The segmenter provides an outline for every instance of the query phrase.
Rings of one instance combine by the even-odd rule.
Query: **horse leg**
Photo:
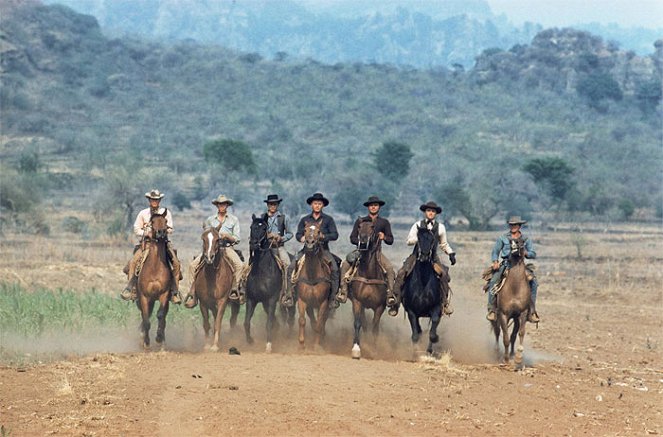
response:
[[[520,325],[518,330],[519,342],[515,356],[515,364],[517,369],[521,369],[523,367],[523,363],[524,339],[526,331],[526,323],[527,313],[526,311],[522,313],[519,319]]]
[[[141,316],[142,316],[141,329],[143,336],[143,349],[149,349],[150,345],[150,340],[149,333],[151,326],[150,319],[153,309],[154,303],[149,301],[148,302],[148,298],[141,294],[140,298]]]
[[[329,315],[329,300],[325,299],[321,304],[319,309],[317,322],[316,327],[315,345],[320,346],[321,339],[325,338],[325,327],[327,319]]]
[[[212,345],[210,349],[213,353],[219,350],[220,338],[221,329],[222,325],[222,321],[226,306],[227,302],[227,297],[218,302],[217,300],[217,305],[215,318],[214,323],[214,339]]]
[[[374,311],[372,325],[372,331],[374,338],[374,340],[377,344],[377,339],[379,335],[380,331],[380,321],[383,314],[386,308],[386,305],[379,305]]]
[[[230,304],[231,311],[230,324],[231,330],[234,329],[237,323],[238,316],[240,309],[240,305],[238,302],[232,301]]]
[[[433,344],[439,342],[439,337],[437,333],[437,329],[439,324],[441,320],[441,307],[437,306],[433,311],[431,315],[431,325],[429,333],[429,342],[427,352],[431,356],[433,353]]]
[[[251,328],[250,324],[256,307],[256,302],[250,298],[246,300],[246,308],[244,324],[244,328],[246,336],[246,340],[248,344],[253,344],[254,341],[252,337],[250,332]],[[233,308],[232,303],[231,305],[231,311]],[[231,319],[232,321],[232,316]]]
[[[361,325],[365,333],[368,329],[368,324],[366,319],[365,308],[364,309],[362,305],[361,307],[361,311],[360,315],[361,319]]]
[[[352,358],[357,359],[361,359],[360,334],[363,320],[362,319],[363,308],[360,302],[356,299],[352,299],[352,307],[354,319],[354,332],[353,345],[351,353]]]
[[[307,307],[306,303],[302,300],[298,298],[297,304],[299,317],[298,319],[299,327],[299,331],[298,340],[301,348],[303,349],[305,345],[305,335],[306,315],[309,309]]]
[[[272,340],[273,332],[278,325],[276,317],[276,312],[277,302],[279,297],[277,296],[279,295],[271,297],[266,303],[262,303],[267,314],[266,331],[267,336],[266,349],[266,353],[272,353]]]
[[[510,340],[508,332],[508,319],[506,315],[498,311],[498,316],[501,330],[504,349],[503,358],[504,363],[509,363],[509,342]]]
[[[211,346],[209,342],[210,332],[211,326],[209,320],[209,308],[204,304],[202,300],[199,300],[200,308],[201,315],[203,320],[203,327],[205,335],[205,341],[204,350],[208,350]]]
[[[417,343],[419,339],[419,337],[421,330],[419,324],[418,319],[414,313],[414,312],[408,310],[407,313],[408,319],[410,323],[412,332],[411,339],[412,343]]]
[[[166,315],[167,316],[169,309],[169,296],[167,292],[161,295],[159,300],[160,304],[158,312],[157,311],[158,326],[155,340],[163,349],[165,341]]]

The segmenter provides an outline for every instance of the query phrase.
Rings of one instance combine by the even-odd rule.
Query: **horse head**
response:
[[[358,238],[358,250],[361,252],[365,252],[370,250],[376,247],[375,243],[377,240],[377,235],[374,231],[374,222],[370,219],[365,219],[360,221],[359,225]]]
[[[163,240],[167,238],[167,232],[168,230],[166,216],[168,212],[166,208],[162,214],[160,214],[157,212],[152,212],[150,220],[150,227],[151,231],[148,237],[154,240]]]
[[[518,262],[524,260],[525,244],[524,238],[520,237],[515,239],[510,239],[509,243],[510,247],[509,259],[512,265],[514,265]]]
[[[262,249],[267,241],[268,225],[266,220],[261,216],[256,217],[253,213],[252,218],[252,223],[250,227],[250,233],[249,244],[250,250],[257,250]]]
[[[436,247],[436,243],[437,239],[433,232],[425,227],[419,227],[418,230],[417,257],[417,260],[421,262],[432,262],[434,252]]]
[[[321,245],[321,237],[322,233],[319,224],[315,222],[305,222],[304,243],[304,251],[307,253],[315,253],[320,249]]]
[[[211,227],[204,230],[201,236],[203,243],[203,258],[207,264],[211,264],[214,262],[218,247],[219,247],[219,234],[220,226],[216,228]]]

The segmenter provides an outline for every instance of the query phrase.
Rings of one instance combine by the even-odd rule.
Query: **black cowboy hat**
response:
[[[367,201],[362,204],[366,207],[367,207],[371,204],[377,204],[381,206],[385,205],[385,201],[381,200],[378,196],[370,196]]]
[[[322,201],[324,206],[330,205],[329,204],[329,200],[326,198],[320,193],[314,193],[313,195],[308,198],[307,198],[306,202],[310,205],[313,201]]]
[[[419,208],[422,212],[424,212],[428,209],[432,209],[436,211],[437,214],[440,214],[442,212],[442,208],[432,201],[428,201],[427,203],[421,205]]]
[[[523,225],[527,223],[528,222],[524,220],[519,216],[511,216],[507,222],[508,225]]]
[[[281,198],[276,194],[269,194],[265,200],[263,201],[266,203],[278,203],[282,202],[283,199]]]

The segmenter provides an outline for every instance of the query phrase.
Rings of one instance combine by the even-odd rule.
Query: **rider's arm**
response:
[[[304,236],[305,230],[305,222],[304,217],[302,217],[299,222],[295,237],[298,242],[301,241],[302,237]]]
[[[383,222],[384,224],[384,230],[382,231],[384,234],[384,240],[382,241],[388,245],[392,245],[394,240],[394,239],[389,221],[385,219]]]
[[[135,235],[139,237],[143,237],[144,235],[144,228],[147,224],[144,219],[143,215],[141,211],[137,216],[133,226],[133,230]]]
[[[284,231],[283,240],[281,241],[285,242],[289,241],[293,236],[292,232],[288,229],[290,229],[290,225],[289,220],[287,216],[284,216]]]
[[[533,244],[530,238],[525,239],[525,248],[527,252],[527,254],[526,258],[531,259],[535,259],[536,257],[536,253],[533,248]]]
[[[166,218],[167,234],[172,234],[174,230],[172,214],[170,210],[171,209],[167,209]]]
[[[408,234],[406,242],[409,246],[415,245],[418,241],[418,228],[417,223],[414,223],[411,228]]]
[[[504,245],[504,243],[501,237],[499,237],[496,241],[496,242],[492,251],[491,257],[491,261],[494,262],[499,262],[501,253]]]
[[[334,221],[333,218],[329,217],[326,221],[326,231],[327,232],[323,231],[324,239],[325,242],[334,241],[338,240],[338,232]]]
[[[357,246],[359,242],[358,237],[360,219],[358,218],[355,222],[352,231],[350,235],[350,241],[352,245]]]
[[[440,248],[448,255],[454,252],[447,240],[446,231],[445,227],[442,223],[438,223],[438,232]]]

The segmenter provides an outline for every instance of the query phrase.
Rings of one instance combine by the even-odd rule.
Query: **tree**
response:
[[[571,177],[574,171],[572,167],[560,158],[554,157],[547,157],[545,158],[536,158],[527,162],[524,167],[523,170],[531,175],[536,185],[552,198],[555,202],[560,203],[564,201],[570,191],[574,187],[574,183]]]
[[[579,95],[587,99],[590,106],[596,109],[601,109],[601,102],[605,99],[611,99],[619,102],[623,98],[623,94],[618,84],[612,76],[608,73],[599,73],[590,73],[578,82],[576,89]]]
[[[384,142],[374,155],[374,163],[378,171],[386,178],[390,180],[397,180],[403,178],[408,174],[410,161],[414,155],[411,151],[410,145],[393,141]]]
[[[644,83],[639,86],[636,92],[636,97],[639,103],[641,110],[646,113],[652,113],[661,101],[662,95],[661,80],[657,78],[655,79]]]
[[[203,147],[203,153],[205,160],[213,164],[219,165],[229,172],[243,169],[252,174],[256,173],[256,165],[254,161],[251,149],[247,144],[241,141],[228,139],[222,139],[206,143]]]

